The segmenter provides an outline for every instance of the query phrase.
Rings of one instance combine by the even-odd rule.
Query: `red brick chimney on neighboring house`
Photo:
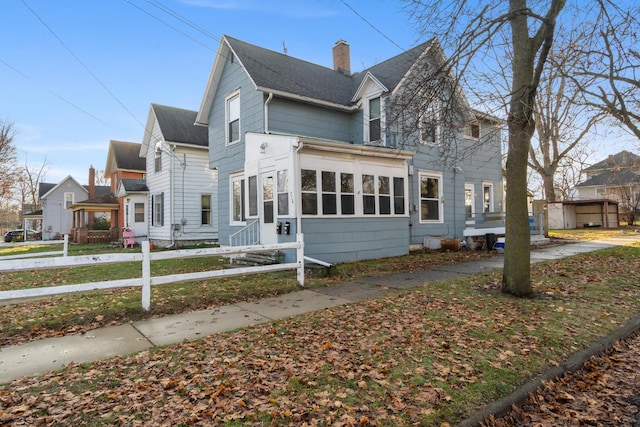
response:
[[[346,41],[341,39],[337,41],[333,48],[333,62],[335,71],[340,71],[348,75],[350,74],[350,46]]]
[[[89,199],[92,199],[96,197],[95,186],[95,170],[93,166],[90,166],[89,171],[88,183],[89,189]]]
[[[89,176],[88,180],[89,194],[88,198],[93,200],[96,196],[95,181],[95,168],[91,165],[89,169]],[[88,230],[92,230],[94,225],[94,221],[95,213],[93,212],[88,212]]]

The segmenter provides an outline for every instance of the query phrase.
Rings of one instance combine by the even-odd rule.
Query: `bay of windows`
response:
[[[301,171],[302,211],[303,215],[323,215],[327,216],[338,215],[405,215],[405,179],[401,177],[393,177],[382,175],[366,174],[358,175],[346,172],[328,171],[320,171],[313,169],[304,169]],[[356,194],[362,194],[357,199]]]

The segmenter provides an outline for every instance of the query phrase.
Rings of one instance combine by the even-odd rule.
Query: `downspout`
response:
[[[171,247],[175,246],[175,241],[174,232],[175,234],[174,225],[174,201],[175,197],[174,180],[175,176],[174,171],[174,165],[175,167],[173,148],[174,150],[175,146],[169,146],[170,164],[170,186],[169,184],[170,192],[170,224],[169,224],[171,240]]]
[[[269,114],[268,112],[270,103],[273,98],[273,92],[270,92],[264,104],[264,132],[265,134],[269,134]]]
[[[301,174],[300,163],[299,159],[300,155],[299,153],[303,146],[303,142],[299,139],[297,140],[298,145],[295,151],[294,159],[295,188],[294,193],[295,197],[296,217],[296,226],[297,234],[302,234],[302,223],[301,219],[302,211],[301,207],[302,202],[301,189]]]

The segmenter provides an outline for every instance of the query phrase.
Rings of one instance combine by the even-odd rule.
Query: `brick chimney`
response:
[[[346,74],[350,74],[350,47],[348,43],[344,40],[340,39],[336,43],[333,48],[333,62],[335,71],[340,71]]]
[[[88,185],[89,187],[89,199],[92,199],[96,197],[95,186],[95,170],[93,166],[90,166],[89,171]]]

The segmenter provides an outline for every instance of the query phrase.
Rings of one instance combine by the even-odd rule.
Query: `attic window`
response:
[[[380,101],[380,97],[369,99],[369,137],[368,141],[372,142],[381,140],[381,116]]]
[[[473,122],[468,124],[464,127],[464,138],[477,139],[475,140],[480,139],[480,124],[477,122]]]

